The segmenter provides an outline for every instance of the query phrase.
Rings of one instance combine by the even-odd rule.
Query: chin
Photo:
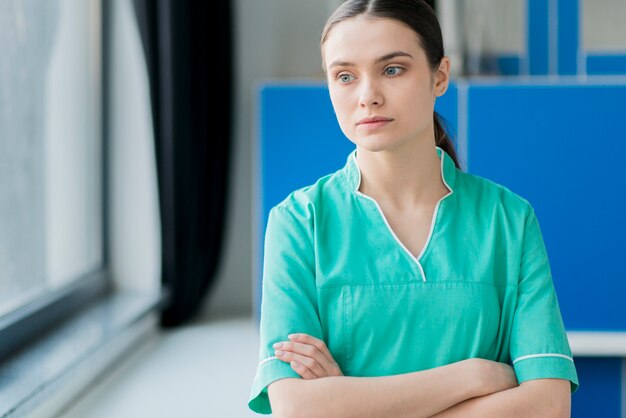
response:
[[[372,152],[373,153],[387,150],[390,147],[380,144],[365,144],[361,142],[362,143],[357,143],[358,147],[363,150],[368,152]]]
[[[369,152],[377,152],[394,149],[398,144],[396,141],[388,140],[390,139],[371,137],[361,137],[356,140],[350,140],[356,144],[359,148]]]

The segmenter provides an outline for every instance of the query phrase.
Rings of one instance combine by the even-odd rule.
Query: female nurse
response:
[[[343,134],[357,146],[346,158],[346,166],[291,194],[270,210],[265,237],[260,334],[259,362],[249,399],[251,410],[280,417],[569,417],[572,393],[579,384],[552,281],[548,259],[538,221],[530,202],[503,186],[460,170],[452,143],[434,112],[435,99],[445,93],[450,79],[450,61],[444,54],[442,34],[434,11],[422,0],[347,0],[330,17],[322,33],[321,50],[331,101]]]

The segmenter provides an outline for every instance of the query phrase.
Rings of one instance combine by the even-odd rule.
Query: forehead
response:
[[[403,23],[393,19],[367,17],[360,15],[336,24],[330,31],[324,44],[322,52],[326,66],[336,60],[354,62],[365,62],[375,59],[392,51],[401,50],[409,53],[415,57],[423,52],[418,40],[418,35],[409,27]]]

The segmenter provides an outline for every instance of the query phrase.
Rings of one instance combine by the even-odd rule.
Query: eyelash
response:
[[[388,78],[393,78],[398,76],[403,73],[405,69],[403,67],[399,66],[387,66],[383,71],[383,75]],[[344,76],[355,77],[350,74],[344,73],[339,73],[335,78],[343,84],[345,84],[348,82],[342,82],[341,79]],[[396,73],[391,75],[386,72],[390,69],[394,69],[398,70]]]

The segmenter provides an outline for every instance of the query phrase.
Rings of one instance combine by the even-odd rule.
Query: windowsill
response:
[[[157,327],[157,312],[164,295],[123,292],[118,292],[107,296],[83,311],[35,343],[32,347],[28,347],[0,364],[0,418],[9,418],[43,416],[52,416],[105,370],[121,355],[146,339],[149,334],[154,334]]]

